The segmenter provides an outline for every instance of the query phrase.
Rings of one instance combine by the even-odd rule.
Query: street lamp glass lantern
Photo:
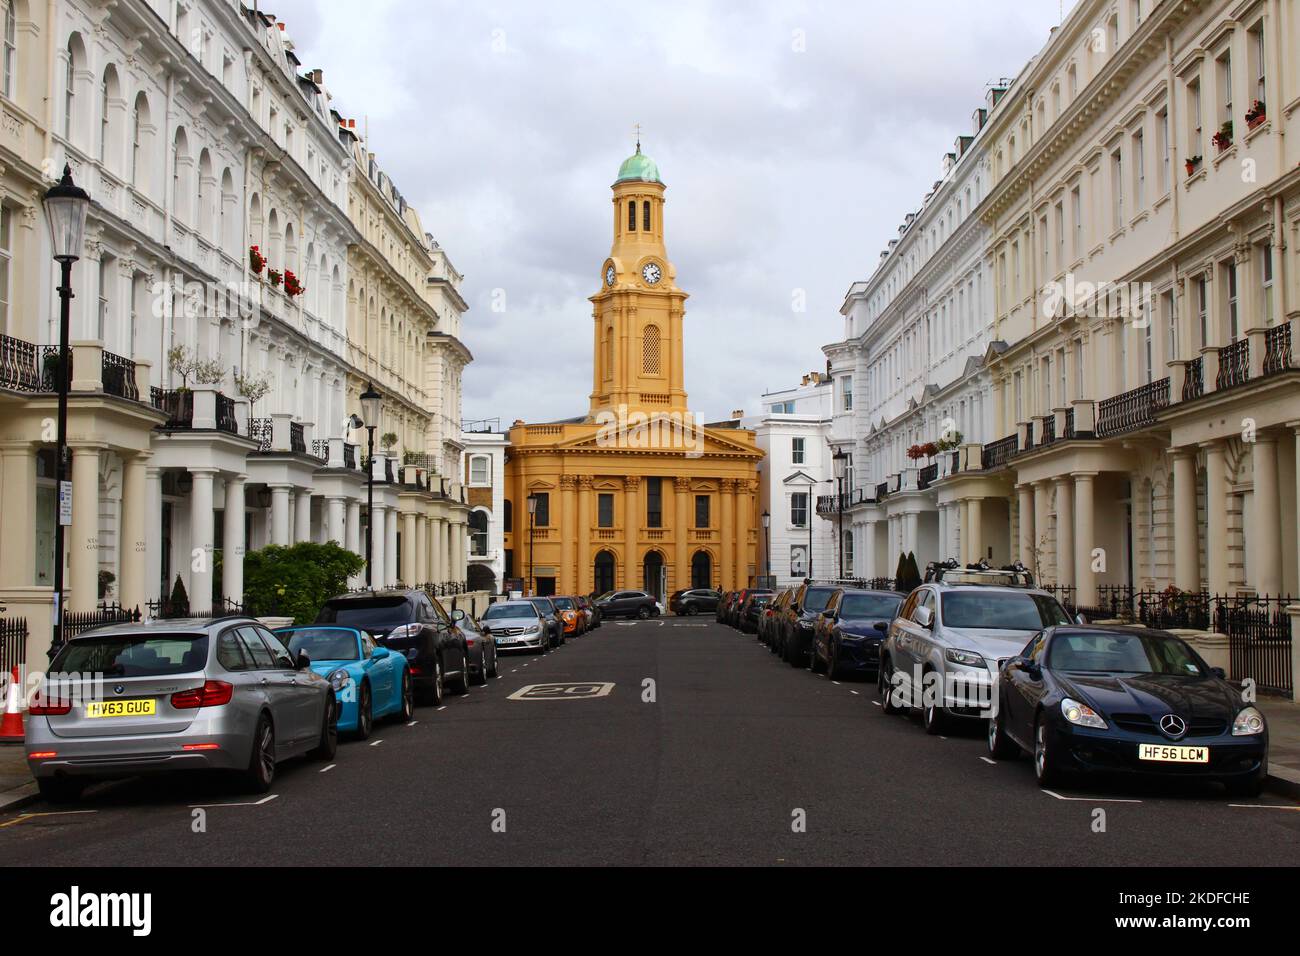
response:
[[[360,396],[365,426],[371,428],[378,427],[382,414],[383,396],[374,389],[373,384],[367,383],[367,389]]]
[[[771,517],[770,513],[766,510],[761,515],[761,521],[763,529],[767,529],[770,527]]]
[[[65,165],[62,180],[44,193],[43,202],[50,231],[53,259],[63,262],[77,261],[82,249],[90,198],[85,191],[73,183],[70,167]]]
[[[841,449],[837,449],[832,456],[834,468],[834,475],[837,480],[842,480],[845,476],[848,454]]]
[[[526,499],[528,511],[530,516],[535,515],[538,504],[538,496],[535,494],[529,494]]]

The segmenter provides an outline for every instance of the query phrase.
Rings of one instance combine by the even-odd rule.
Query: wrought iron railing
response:
[[[1259,690],[1291,696],[1295,693],[1293,661],[1294,645],[1291,620],[1287,607],[1295,602],[1293,597],[1220,597],[1215,599],[1214,616],[1214,630],[1228,636],[1230,669],[1235,680],[1252,679]]]
[[[61,378],[60,371],[60,347],[55,345],[37,346],[41,382],[40,391],[47,392],[58,392]],[[66,357],[67,364],[66,379],[70,389],[74,371],[74,353],[69,346]]]
[[[853,504],[850,495],[841,495],[833,494],[818,496],[816,500],[816,510],[818,514],[825,515],[836,514],[842,509],[848,509]]]
[[[29,631],[26,618],[0,618],[0,673],[5,677],[9,676],[13,667],[23,667],[26,663],[26,644]]]
[[[1198,357],[1186,364],[1185,375],[1181,398],[1182,401],[1189,401],[1201,397],[1204,393],[1204,362],[1203,357]]]
[[[0,335],[0,387],[25,392],[36,392],[41,390],[41,376],[38,371],[37,358],[37,345],[5,335]]]
[[[91,612],[65,612],[63,622],[63,636],[65,640],[80,634],[90,629],[110,624],[138,622],[141,618],[140,608],[128,609],[115,604],[106,604]]]
[[[303,424],[299,422],[290,422],[290,452],[297,454],[306,454],[306,450],[305,433]]]
[[[356,469],[358,466],[357,460],[358,454],[358,446],[350,443],[344,443],[343,450],[344,466],[349,469]]]
[[[1075,409],[1072,407],[1066,410],[1064,429],[1062,440],[1071,440],[1076,437],[1075,420]]]
[[[249,437],[258,443],[258,450],[262,452],[269,452],[272,448],[272,437],[273,429],[272,418],[249,418]]]
[[[1249,380],[1249,340],[1244,338],[1218,350],[1218,372],[1216,380],[1216,391],[1244,384]]]
[[[102,354],[102,385],[104,393],[135,401],[139,400],[136,372],[136,365],[134,361],[104,350]]]
[[[215,397],[216,423],[217,430],[233,434],[238,434],[238,423],[236,415],[236,404],[234,400],[218,392]]]
[[[984,445],[982,449],[981,461],[983,469],[990,470],[1006,465],[1019,450],[1019,436],[1013,434],[997,441]]]
[[[1265,333],[1265,355],[1263,365],[1263,374],[1274,374],[1292,368],[1292,350],[1291,323],[1288,322],[1268,328]]]
[[[328,461],[329,455],[329,439],[314,439],[312,443],[312,456],[323,461]]]
[[[193,393],[188,390],[168,390],[151,386],[151,404],[157,409],[167,414],[168,418],[163,427],[170,429],[187,429],[192,428],[194,406]]]
[[[1159,629],[1178,628],[1205,630],[1210,627],[1212,615],[1212,602],[1208,592],[1181,591],[1175,588],[1170,588],[1163,591],[1141,591],[1134,597],[1136,619],[1146,626]]]
[[[1098,403],[1097,436],[1106,437],[1153,425],[1157,413],[1169,405],[1170,379],[1165,378],[1158,381],[1149,383]]]
[[[918,473],[918,489],[925,490],[938,478],[938,463],[933,463],[920,469]]]
[[[879,483],[875,487],[875,498],[877,501],[882,500],[887,496],[889,492],[888,481]]]

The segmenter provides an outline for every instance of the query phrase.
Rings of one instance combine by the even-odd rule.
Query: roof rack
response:
[[[1033,574],[1018,561],[1014,564],[996,570],[985,560],[963,566],[955,558],[940,562],[931,562],[926,565],[925,583],[940,582],[952,584],[977,584],[1034,588],[1035,584]]]

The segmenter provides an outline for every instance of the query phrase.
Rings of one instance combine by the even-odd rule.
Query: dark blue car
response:
[[[832,680],[847,673],[857,673],[873,676],[877,674],[880,658],[880,646],[890,623],[897,614],[905,595],[892,591],[839,588],[831,595],[822,613],[815,621],[810,667],[816,674],[824,669]]]

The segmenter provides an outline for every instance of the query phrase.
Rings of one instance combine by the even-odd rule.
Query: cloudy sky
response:
[[[285,23],[305,68],[322,68],[337,109],[369,127],[369,147],[465,276],[465,340],[476,357],[465,376],[464,417],[538,421],[585,413],[591,381],[591,303],[611,241],[610,184],[634,144],[634,123],[667,184],[667,248],[686,291],[686,382],[693,408],[711,420],[739,408],[756,412],[762,392],[789,386],[804,372],[825,366],[820,346],[841,336],[840,304],[850,283],[868,276],[882,249],[940,174],[940,158],[970,125],[990,80],[1016,75],[1060,20],[1062,0],[939,0],[840,2],[462,2],[432,0],[262,0]]]

